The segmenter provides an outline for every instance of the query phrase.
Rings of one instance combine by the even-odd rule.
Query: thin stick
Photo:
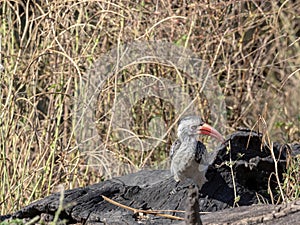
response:
[[[184,218],[170,215],[168,214],[163,214],[158,212],[162,212],[158,210],[145,210],[137,209],[124,205],[113,200],[102,195],[101,196],[102,198],[108,202],[122,208],[133,211],[136,215],[136,213],[141,213],[150,214],[167,218],[177,220],[184,220]]]

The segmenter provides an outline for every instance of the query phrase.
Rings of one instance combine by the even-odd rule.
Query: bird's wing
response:
[[[198,161],[199,165],[199,171],[206,171],[210,165],[212,165],[215,160],[218,153],[218,151],[214,151],[208,152],[204,144],[200,142],[198,142],[196,150],[195,158],[197,163]]]
[[[207,151],[205,146],[202,142],[198,141],[196,146],[195,153],[195,160],[197,163],[201,163],[200,162],[203,156]]]
[[[170,155],[171,161],[176,151],[180,148],[181,142],[178,138],[172,145],[170,151]]]

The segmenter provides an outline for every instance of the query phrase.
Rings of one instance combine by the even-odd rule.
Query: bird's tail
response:
[[[207,180],[205,176],[206,172],[206,170],[204,171],[199,171],[199,175],[196,177],[195,181],[197,184],[199,188],[200,189],[201,189],[205,182],[206,184]]]
[[[207,182],[206,176],[206,172],[210,164],[211,165],[213,163],[216,157],[218,152],[217,151],[209,152],[205,151],[203,155],[200,163],[198,168],[199,172],[199,176],[197,176],[196,180],[195,180],[199,187],[201,190],[201,188],[205,182]]]
[[[200,173],[201,171],[205,171],[206,173],[206,169],[207,171],[209,165],[211,165],[214,161],[216,157],[218,152],[216,151],[209,152],[205,151],[202,156],[201,163],[200,161],[199,168]]]

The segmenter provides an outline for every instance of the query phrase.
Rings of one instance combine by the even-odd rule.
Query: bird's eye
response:
[[[194,125],[195,126],[191,126],[191,130],[196,130],[198,126]]]

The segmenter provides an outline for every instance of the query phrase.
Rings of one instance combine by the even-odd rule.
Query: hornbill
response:
[[[187,116],[179,120],[178,125],[178,129],[177,134],[178,138],[172,145],[170,152],[171,161],[171,165],[170,170],[173,175],[176,182],[176,189],[178,184],[178,183],[186,178],[192,179],[198,186],[199,190],[200,190],[204,183],[207,181],[205,175],[209,165],[212,164],[215,158],[216,154],[215,152],[209,153],[205,146],[202,142],[198,141],[199,135],[207,135],[215,138],[224,144],[224,139],[220,133],[215,129],[202,121],[200,117],[196,116]]]

